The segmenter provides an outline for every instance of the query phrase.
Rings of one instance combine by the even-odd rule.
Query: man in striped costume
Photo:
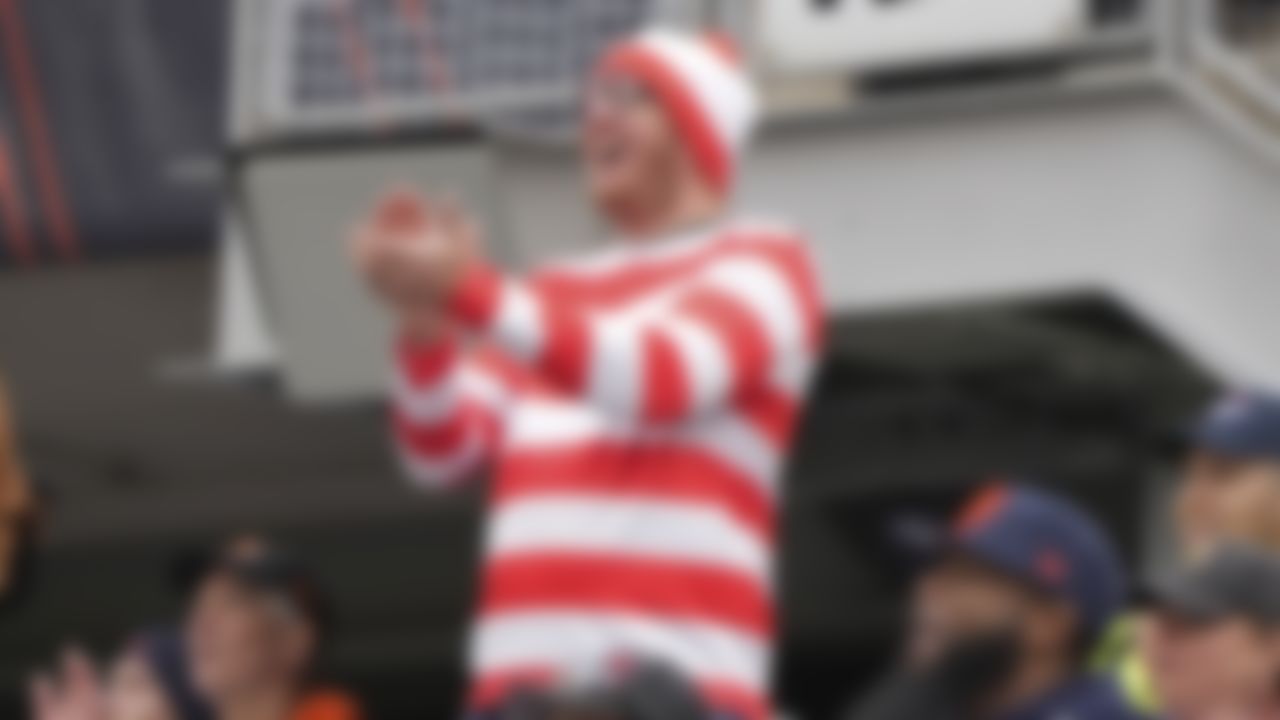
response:
[[[619,43],[606,56],[586,89],[583,152],[589,194],[622,241],[596,254],[518,278],[503,276],[482,259],[474,230],[457,209],[402,192],[390,194],[352,236],[356,266],[398,317],[402,329],[395,394],[395,435],[410,476],[423,486],[448,487],[486,467],[493,476],[476,622],[470,646],[474,707],[485,708],[523,684],[556,682],[588,665],[624,655],[662,662],[687,675],[717,712],[743,718],[766,717],[774,626],[773,567],[780,476],[821,346],[822,307],[805,242],[780,225],[737,217],[728,207],[738,164],[758,114],[756,93],[728,42],[656,29]]]

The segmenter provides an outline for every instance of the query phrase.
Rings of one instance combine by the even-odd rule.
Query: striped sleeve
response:
[[[497,381],[463,355],[456,342],[451,340],[430,345],[418,345],[402,341],[397,349],[392,411],[395,444],[407,477],[416,486],[433,489],[454,486],[478,472],[491,455],[500,433],[503,391]]]
[[[816,353],[820,309],[813,273],[802,241],[770,239],[725,252],[700,269],[682,290],[645,315],[586,311],[529,282],[502,278],[488,269],[478,268],[466,279],[452,307],[460,321],[486,334],[557,386],[612,414],[640,422],[671,423],[713,411],[779,377],[786,368],[802,365]]]

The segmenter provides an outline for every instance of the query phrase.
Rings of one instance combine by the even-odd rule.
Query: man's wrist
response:
[[[399,313],[399,335],[403,343],[412,346],[424,347],[443,343],[450,336],[450,321],[436,308],[424,309],[416,306],[415,308],[401,309]]]
[[[463,270],[456,284],[446,296],[444,305],[448,315],[469,329],[483,331],[491,326],[497,314],[502,294],[503,278],[494,268],[483,262],[477,262],[470,265]]]
[[[400,366],[407,379],[415,386],[430,385],[438,382],[448,374],[455,365],[458,352],[457,344],[450,333],[443,332],[428,336],[414,334],[406,329],[402,329],[397,344]]]

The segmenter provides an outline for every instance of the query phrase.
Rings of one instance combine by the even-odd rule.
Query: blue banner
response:
[[[195,250],[209,245],[216,216],[216,171],[224,123],[224,73],[229,4],[223,0],[0,0],[0,267],[39,266],[140,253]]]

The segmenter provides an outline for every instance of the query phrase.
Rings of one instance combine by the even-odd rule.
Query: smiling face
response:
[[[661,204],[668,194],[688,185],[693,169],[687,160],[675,129],[658,101],[643,84],[624,75],[605,73],[595,80],[586,93],[582,133],[583,160],[588,193],[601,213],[616,223],[625,224],[635,212]]]

